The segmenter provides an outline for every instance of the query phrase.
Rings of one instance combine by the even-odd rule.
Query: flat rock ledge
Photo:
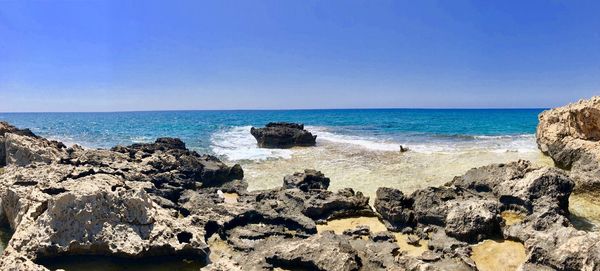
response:
[[[347,188],[334,192],[328,190],[330,180],[322,172],[310,170],[285,176],[280,188],[258,191],[247,191],[242,168],[238,165],[227,166],[215,157],[190,151],[180,139],[162,138],[153,143],[114,147],[110,150],[65,147],[34,136],[5,131],[2,135],[4,147],[8,137],[13,147],[23,152],[2,152],[6,165],[0,176],[0,220],[15,231],[0,259],[0,270],[47,270],[39,260],[68,255],[96,255],[140,259],[157,256],[184,256],[203,260],[203,270],[272,270],[276,268],[316,270],[478,270],[471,257],[471,245],[485,239],[507,239],[523,242],[528,257],[518,270],[598,270],[600,266],[600,238],[598,233],[579,231],[572,226],[568,218],[568,199],[574,186],[572,179],[561,169],[535,167],[526,161],[491,165],[473,169],[442,186],[425,188],[408,195],[393,188],[379,188],[372,208],[363,193]],[[336,219],[361,216],[377,217],[391,231],[373,232],[367,227],[358,227],[337,235],[331,231],[317,232],[317,225]],[[416,257],[400,248],[391,230],[411,235],[413,240],[427,240],[427,251]],[[520,213],[524,220],[507,225],[500,214],[506,210]]]
[[[564,169],[569,170],[571,175],[577,184],[576,191],[586,192],[590,190],[600,191],[600,96],[596,96],[588,100],[584,100],[562,107],[545,111],[539,115],[539,121],[536,136],[538,145],[541,150],[552,158],[557,166]]]
[[[303,124],[280,122],[272,122],[267,124],[264,128],[258,128],[252,127],[250,131],[252,135],[256,138],[258,146],[262,148],[290,148],[296,146],[314,146],[316,143],[316,135],[313,135],[305,129]]]

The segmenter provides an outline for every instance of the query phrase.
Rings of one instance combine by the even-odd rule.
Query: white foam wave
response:
[[[420,142],[414,140],[404,143],[364,136],[346,135],[333,132],[326,127],[312,126],[307,126],[306,129],[317,135],[317,148],[325,144],[336,144],[349,147],[354,147],[377,152],[398,152],[402,146],[414,152],[427,154],[438,153],[492,152],[497,153],[513,152],[522,153],[538,152],[537,146],[535,142],[535,136],[531,134],[491,136],[473,136],[471,140],[432,140]],[[249,131],[252,126],[238,126],[216,132],[211,136],[211,147],[213,152],[230,160],[245,160],[290,159],[293,153],[294,149],[270,149],[258,148],[256,141]]]
[[[400,151],[401,144],[390,142],[383,141],[372,138],[356,136],[336,134],[328,131],[325,127],[307,126],[306,129],[317,135],[317,142],[322,141],[327,141],[341,144],[345,144],[352,145],[375,151]]]
[[[400,145],[415,152],[428,154],[435,153],[449,153],[486,151],[499,153],[510,152],[517,152],[522,153],[538,151],[535,141],[535,135],[531,134],[488,136],[474,136],[470,138],[473,140],[455,140],[451,139],[441,140],[432,140],[425,142],[412,141],[403,143],[378,139],[377,138],[336,134],[323,127],[308,126],[307,129],[318,135],[317,142],[324,141],[361,147],[368,150],[377,151],[400,151]]]
[[[146,136],[135,136],[130,138],[133,143],[151,143],[154,139],[154,138]]]
[[[494,136],[484,135],[474,136],[475,139],[521,139],[534,139],[536,135],[532,134],[520,134],[518,135],[502,135]]]
[[[219,131],[213,134],[211,138],[211,146],[212,150],[215,154],[223,156],[232,161],[247,160],[263,160],[277,158],[289,159],[293,153],[293,151],[288,149],[269,149],[259,148],[254,137],[250,133],[251,126],[239,126]]]

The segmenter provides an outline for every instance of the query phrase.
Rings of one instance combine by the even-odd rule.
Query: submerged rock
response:
[[[316,143],[316,136],[305,130],[303,124],[280,122],[272,122],[267,124],[264,128],[256,128],[252,127],[250,131],[252,135],[256,138],[258,146],[264,148],[288,148],[296,146],[314,146]]]

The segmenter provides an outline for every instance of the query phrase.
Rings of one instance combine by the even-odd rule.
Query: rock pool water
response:
[[[368,226],[373,233],[388,231],[384,224],[375,217],[352,217],[350,218],[337,219],[329,221],[325,224],[317,225],[317,229],[319,233],[328,230],[332,230],[337,234],[341,234],[346,230],[353,229],[359,226]],[[396,232],[390,232],[396,237],[397,243],[401,250],[408,255],[413,256],[420,256],[423,252],[428,250],[427,245],[427,241],[421,239],[417,245],[410,245],[407,240],[409,235]]]
[[[504,220],[506,226],[514,225],[515,224],[519,223],[525,219],[525,215],[522,214],[518,212],[510,210],[509,210],[501,212],[501,215]]]
[[[480,271],[512,271],[517,270],[518,266],[525,262],[526,258],[526,252],[523,244],[514,241],[506,240],[486,240],[472,247],[472,253],[471,257]]]
[[[569,200],[570,219],[574,226],[580,230],[593,231],[600,231],[600,192],[594,192],[596,193],[572,194]]]

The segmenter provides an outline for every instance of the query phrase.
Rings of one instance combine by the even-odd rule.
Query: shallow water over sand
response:
[[[573,225],[577,228],[581,230],[592,231],[600,231],[600,192],[594,192],[596,193],[574,194],[570,196],[569,203],[569,210],[571,214],[570,218]]]
[[[477,150],[473,151],[447,152],[437,152],[427,153],[412,151],[402,153],[398,151],[380,151],[362,148],[358,146],[321,141],[317,147],[307,148],[293,148],[289,159],[253,160],[234,161],[242,164],[249,186],[249,190],[256,190],[273,188],[281,186],[283,176],[309,168],[318,169],[331,179],[330,190],[335,191],[342,188],[349,187],[362,192],[373,199],[378,187],[391,187],[399,189],[406,193],[430,186],[438,186],[451,181],[454,176],[461,175],[470,168],[496,163],[503,163],[523,159],[529,160],[539,165],[552,165],[551,159],[536,151],[518,152],[498,152]]]
[[[506,226],[510,226],[519,223],[525,219],[525,215],[515,211],[507,210],[509,211],[503,211],[501,214],[501,215],[504,220]]]
[[[486,240],[472,247],[472,254],[471,258],[475,261],[477,268],[481,271],[516,271],[519,265],[525,262],[526,258],[526,252],[523,244],[514,241],[506,240],[502,240],[498,241],[494,240]]]
[[[379,221],[379,219],[375,217],[352,217],[348,218],[337,219],[329,221],[325,224],[317,225],[317,231],[320,233],[329,230],[333,231],[337,234],[343,234],[344,231],[354,229],[358,226],[368,226],[372,233],[384,232],[388,230],[383,223]],[[390,232],[395,236],[397,243],[400,248],[406,255],[415,256],[420,256],[423,252],[428,250],[427,245],[427,241],[421,239],[416,246],[408,243],[408,237],[409,235],[396,232]]]

